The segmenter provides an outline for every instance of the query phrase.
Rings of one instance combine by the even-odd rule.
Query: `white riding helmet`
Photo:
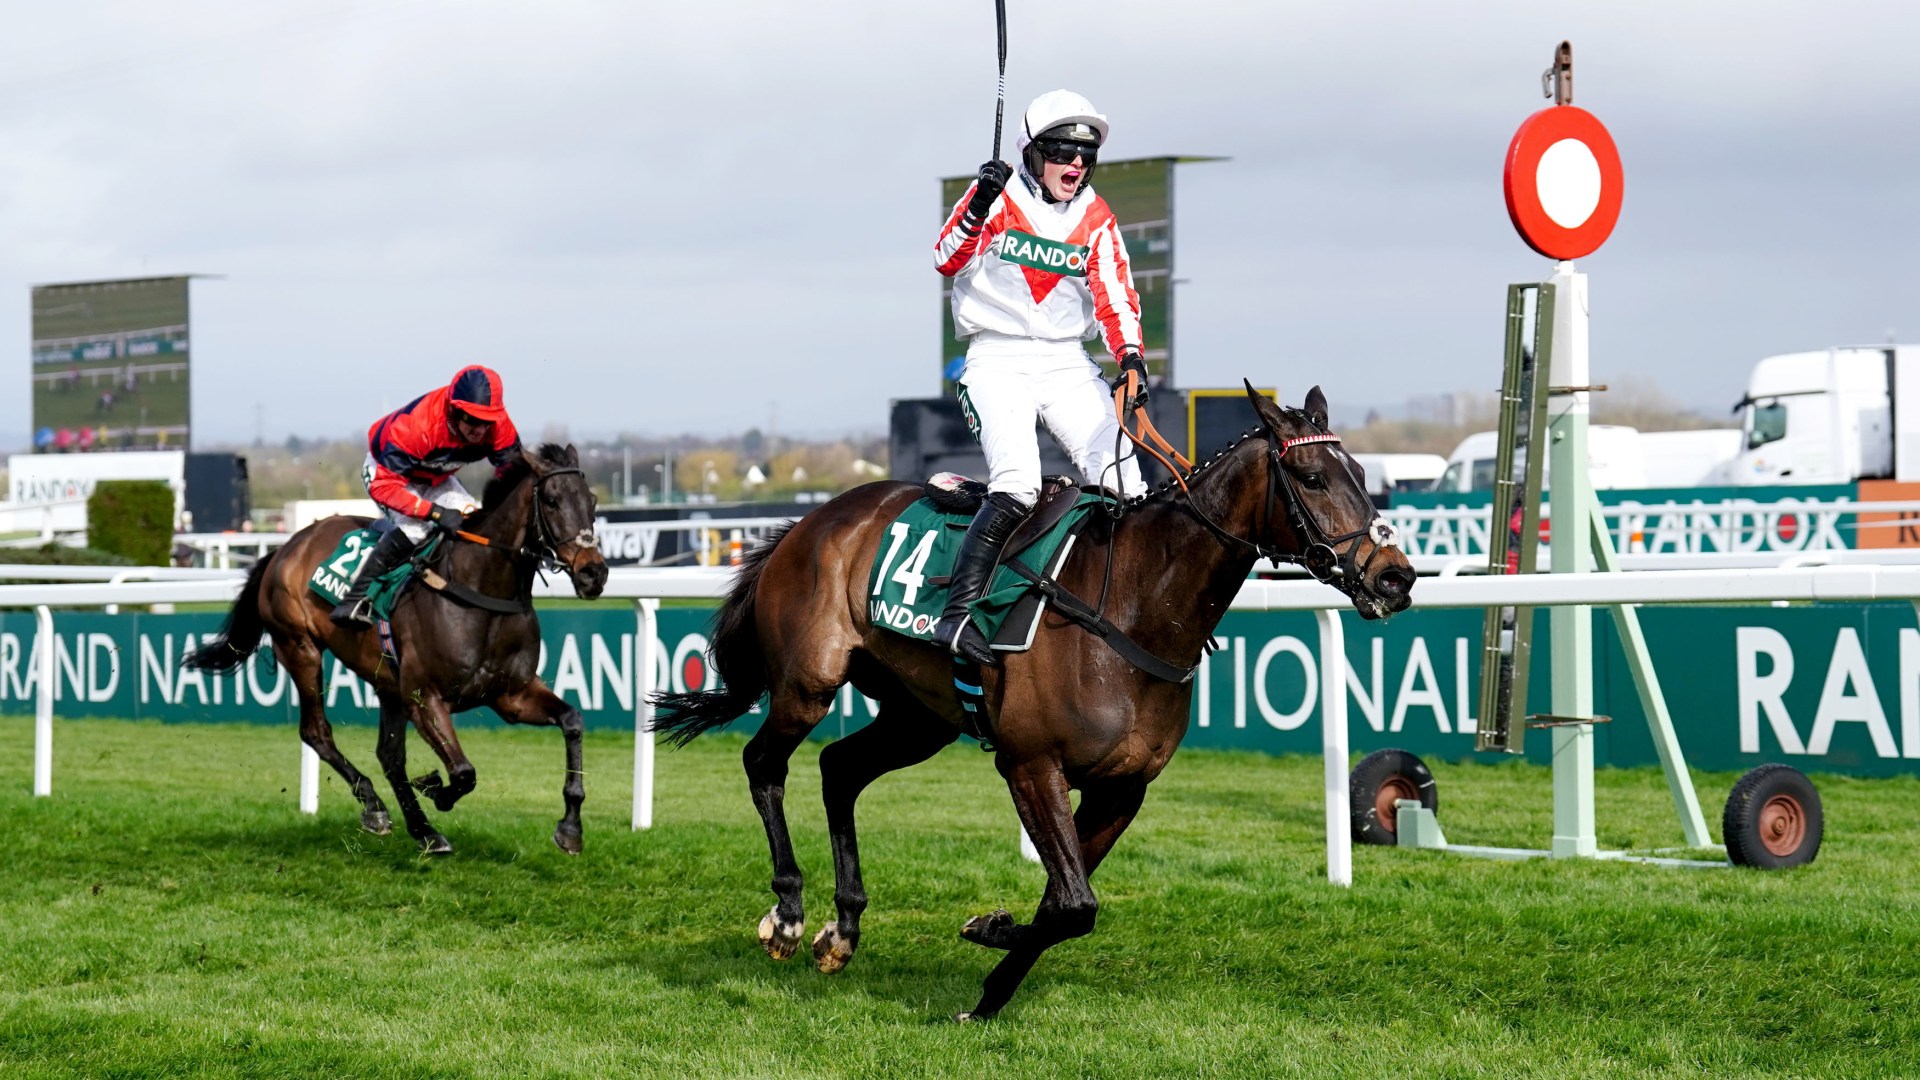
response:
[[[1044,93],[1035,98],[1025,111],[1023,127],[1017,140],[1017,148],[1030,175],[1038,179],[1042,171],[1041,155],[1035,143],[1043,139],[1083,143],[1088,146],[1086,180],[1091,181],[1094,154],[1104,143],[1109,133],[1108,117],[1097,112],[1087,99],[1072,91],[1060,89]]]

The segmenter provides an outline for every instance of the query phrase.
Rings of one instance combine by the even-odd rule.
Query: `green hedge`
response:
[[[172,544],[175,502],[172,488],[163,481],[102,480],[97,483],[88,501],[89,546],[128,559],[136,565],[168,566]]]

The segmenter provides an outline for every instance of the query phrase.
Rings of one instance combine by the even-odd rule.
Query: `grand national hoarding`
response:
[[[164,277],[43,285],[32,287],[31,394],[35,449],[40,452],[187,449],[190,440],[189,317],[189,276]]]
[[[1809,770],[1871,775],[1920,774],[1920,634],[1912,605],[1882,603],[1770,607],[1641,607],[1640,615],[1683,749],[1694,768],[1739,771],[1770,760]],[[57,716],[279,723],[295,738],[297,702],[286,677],[265,649],[233,676],[186,670],[179,658],[219,628],[220,614],[122,615],[55,613]],[[1417,607],[1384,624],[1346,616],[1348,713],[1356,751],[1401,746],[1439,762],[1473,758],[1481,620],[1477,610],[1421,610]],[[1320,752],[1318,637],[1312,613],[1229,612],[1215,633],[1219,645],[1198,671],[1187,745],[1275,753]],[[595,608],[544,611],[541,674],[599,730],[633,728],[637,616],[628,605],[609,602]],[[1607,765],[1649,765],[1657,760],[1627,665],[1606,613],[1595,612],[1595,711],[1613,721],[1596,727],[1596,760]],[[654,686],[677,691],[718,684],[706,657],[709,609],[660,610]],[[36,692],[35,621],[31,613],[0,613],[0,715],[27,724]],[[335,722],[374,723],[376,702],[366,685],[328,656],[321,689]],[[837,738],[868,722],[878,706],[845,687],[816,734]],[[1531,711],[1548,712],[1550,626],[1536,628]],[[482,709],[462,716],[461,724],[499,722]],[[1529,757],[1545,762],[1548,740],[1535,740]],[[752,731],[759,717],[749,714],[733,730]]]
[[[1598,492],[1616,553],[1691,554],[1722,552],[1807,552],[1864,546],[1855,515],[1842,505],[1860,501],[1855,484],[1793,486],[1603,490]],[[1397,495],[1384,514],[1398,527],[1403,547],[1409,555],[1486,555],[1490,520],[1490,492]],[[1551,491],[1541,515],[1542,540],[1550,542]],[[1471,514],[1434,513],[1460,509],[1472,510]]]

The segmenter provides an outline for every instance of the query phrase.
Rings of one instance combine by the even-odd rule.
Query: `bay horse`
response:
[[[1047,871],[1047,884],[1031,923],[1019,924],[1004,910],[970,919],[960,933],[969,941],[1007,953],[985,980],[982,997],[960,1021],[996,1016],[1047,947],[1092,931],[1098,904],[1088,879],[1136,815],[1149,785],[1169,761],[1187,729],[1193,682],[1164,674],[1200,664],[1213,631],[1259,557],[1299,563],[1346,594],[1362,616],[1375,619],[1408,607],[1415,573],[1370,503],[1359,467],[1328,431],[1325,398],[1315,386],[1300,409],[1284,409],[1247,386],[1261,424],[1177,486],[1172,482],[1127,505],[1116,520],[1096,512],[1056,579],[1062,588],[1101,607],[1109,623],[1107,640],[1069,622],[1051,604],[1029,651],[1003,656],[1003,666],[980,669],[997,766]],[[765,720],[742,754],[751,797],[768,833],[777,902],[758,926],[763,949],[777,961],[791,957],[803,935],[802,878],[785,821],[783,800],[789,757],[834,703],[846,682],[880,704],[872,723],[822,749],[820,767],[835,872],[837,916],[812,939],[815,966],[828,974],[844,968],[857,947],[866,898],[855,837],[854,806],[863,788],[885,773],[924,761],[957,738],[966,722],[955,688],[957,665],[947,651],[879,628],[869,619],[869,571],[890,523],[922,493],[919,485],[881,481],[849,491],[777,533],[748,556],[715,618],[710,655],[725,684],[715,689],[657,696],[657,728],[679,744],[735,719],[770,694]],[[1159,678],[1128,661],[1108,641],[1121,634],[1159,661]]]
[[[594,532],[596,502],[572,446],[547,445],[526,451],[485,487],[481,508],[466,519],[462,532],[443,539],[432,566],[439,576],[479,595],[481,607],[415,581],[397,600],[389,623],[399,656],[398,668],[384,659],[377,629],[338,625],[330,619],[332,605],[308,588],[317,565],[332,556],[345,534],[370,524],[367,518],[335,516],[313,523],[253,568],[219,635],[205,642],[185,659],[189,667],[225,672],[238,668],[256,650],[263,632],[272,638],[274,659],[285,668],[299,697],[301,738],[346,781],[362,806],[362,827],[381,836],[391,831],[391,818],[373,783],[337,749],[324,705],[323,653],[329,652],[373,687],[379,701],[378,759],[400,806],[408,832],[428,855],[449,853],[452,845],[432,827],[415,797],[416,788],[444,812],[475,787],[476,773],[454,734],[453,713],[487,705],[509,723],[560,727],[565,744],[564,812],[552,839],[570,855],[581,851],[582,716],[536,676],[541,639],[530,595],[534,576],[543,566],[556,562],[569,575],[579,596],[597,599],[609,575]],[[447,779],[434,772],[409,782],[406,770],[406,725],[409,719],[442,761]]]

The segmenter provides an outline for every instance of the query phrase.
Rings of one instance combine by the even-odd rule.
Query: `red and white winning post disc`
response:
[[[1510,219],[1525,242],[1537,253],[1556,260],[1578,259],[1598,249],[1614,230],[1621,208],[1624,186],[1620,157],[1611,136],[1598,119],[1583,109],[1569,105],[1548,107],[1530,116],[1518,129],[1507,152],[1503,186]]]

